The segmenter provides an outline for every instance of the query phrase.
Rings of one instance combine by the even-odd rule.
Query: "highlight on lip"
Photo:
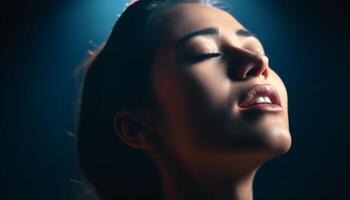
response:
[[[277,91],[273,86],[269,85],[265,84],[267,85],[257,85],[255,86],[246,93],[240,101],[238,105],[241,108],[247,108],[252,106],[263,105],[267,105],[270,107],[281,107],[281,101],[279,95]],[[265,99],[264,102],[258,102],[261,101],[261,98]]]

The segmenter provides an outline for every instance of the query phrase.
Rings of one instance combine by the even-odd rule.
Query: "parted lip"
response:
[[[254,86],[244,94],[242,96],[238,104],[238,106],[242,108],[246,108],[252,106],[256,104],[255,102],[257,97],[262,96],[268,96],[271,100],[272,104],[276,105],[281,106],[281,100],[277,90],[271,85],[267,84],[260,84]]]

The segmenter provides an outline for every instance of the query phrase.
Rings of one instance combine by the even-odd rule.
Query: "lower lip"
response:
[[[239,107],[241,111],[251,111],[268,112],[279,112],[283,111],[282,107],[280,105],[272,104],[267,104],[261,103],[263,104],[255,104],[248,107],[242,108],[243,107]]]

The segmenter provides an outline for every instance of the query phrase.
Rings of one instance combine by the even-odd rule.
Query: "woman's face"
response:
[[[250,34],[234,17],[222,10],[197,3],[180,3],[161,13],[159,20],[160,40],[152,74],[156,98],[162,110],[165,133],[162,136],[162,145],[188,167],[195,169],[208,167],[220,170],[224,172],[226,168],[239,167],[245,165],[252,165],[263,162],[273,157],[286,152],[290,148],[291,142],[288,119],[287,91],[281,79],[269,66],[267,57],[259,40]],[[280,107],[267,103],[253,106],[258,96],[268,96],[273,104],[280,102]],[[252,104],[241,105],[248,93],[256,85],[268,85],[259,91],[248,95]],[[264,89],[272,92],[274,88],[279,97],[273,97],[273,93],[264,93]],[[259,101],[270,101],[265,97],[261,97]]]

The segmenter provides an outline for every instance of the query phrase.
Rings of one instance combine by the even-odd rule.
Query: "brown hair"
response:
[[[113,117],[116,112],[123,110],[132,111],[147,110],[156,106],[153,100],[152,88],[149,80],[152,62],[157,45],[158,34],[155,19],[161,12],[175,3],[184,2],[196,2],[212,5],[216,2],[205,0],[178,0],[174,1],[168,0],[141,0],[130,5],[122,14],[115,25],[106,43],[95,56],[86,71],[82,86],[79,108],[79,117],[77,123],[77,150],[80,166],[87,179],[95,189],[99,197],[105,200],[118,199],[161,199],[162,195],[160,179],[152,160],[141,151],[129,147],[118,138],[113,127]]]

